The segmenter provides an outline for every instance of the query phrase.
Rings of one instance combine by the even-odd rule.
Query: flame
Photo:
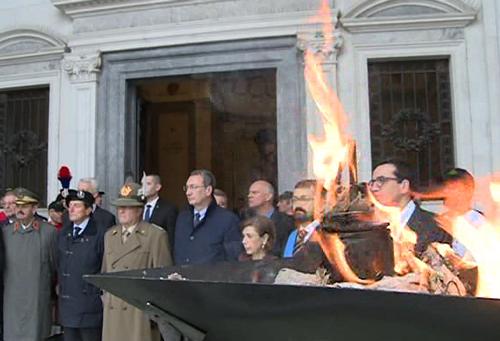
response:
[[[309,48],[305,53],[305,69],[304,73],[307,87],[317,107],[323,123],[324,136],[320,137],[313,135],[309,135],[309,141],[313,154],[313,171],[316,178],[329,193],[327,197],[327,207],[335,206],[335,192],[339,174],[342,170],[350,168],[349,151],[352,147],[352,141],[346,133],[347,118],[342,105],[336,93],[326,78],[322,68],[324,58]],[[324,50],[329,51],[333,44],[333,31],[332,16],[328,1],[323,0],[319,14],[314,20],[323,24]]]
[[[500,207],[500,182],[491,180],[491,179],[479,181],[484,185],[486,183],[489,190],[488,196],[479,198],[488,206],[494,209],[489,209],[488,214],[484,220],[479,223],[473,223],[464,215],[453,216],[451,224],[443,224],[443,228],[462,244],[463,244],[471,255],[478,268],[478,282],[475,296],[495,298],[500,298],[500,265],[500,220],[495,212],[498,212]]]
[[[324,213],[336,205],[339,187],[344,180],[344,185],[349,185],[344,172],[352,172],[355,181],[355,146],[351,137],[346,133],[347,117],[342,105],[336,93],[326,78],[322,66],[324,59],[322,55],[316,53],[311,49],[306,49],[305,54],[305,67],[304,74],[307,88],[315,103],[323,124],[324,136],[309,135],[308,140],[313,152],[313,171],[318,185],[315,196],[314,205],[314,219],[320,221]],[[345,280],[362,284],[369,284],[373,281],[360,279],[349,266],[344,253],[345,247],[337,234],[327,236],[315,234],[313,238],[318,241],[330,263],[335,265]],[[323,25],[322,36],[324,40],[323,51],[331,51],[334,43],[334,27],[332,21],[332,14],[327,0],[323,0],[318,16],[314,17],[313,21]],[[345,192],[349,190],[349,186],[343,186],[341,191]],[[327,191],[326,198],[322,196],[323,188]]]
[[[416,264],[414,257],[414,247],[417,241],[417,234],[406,226],[401,224],[401,216],[402,212],[400,207],[394,206],[386,206],[378,201],[370,190],[367,190],[368,197],[375,207],[375,213],[377,220],[389,222],[389,228],[391,237],[393,241],[394,255],[394,269],[395,273],[402,275],[411,271],[409,270],[416,267],[411,265]]]
[[[481,297],[500,298],[500,252],[500,199],[500,178],[498,174],[479,178],[474,181],[458,180],[449,181],[439,188],[417,195],[421,198],[433,198],[440,197],[445,199],[445,212],[438,218],[442,228],[466,248],[467,252],[463,260],[465,267],[477,266],[478,273],[476,295]],[[473,220],[471,216],[471,209],[473,201],[484,208],[484,215],[472,212],[477,217]]]

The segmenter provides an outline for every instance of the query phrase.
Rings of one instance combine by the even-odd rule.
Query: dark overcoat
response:
[[[107,228],[97,225],[96,221],[91,217],[85,229],[79,237],[73,239],[73,224],[68,222],[59,233],[57,243],[59,298],[59,320],[62,326],[74,328],[98,328],[102,326],[103,310],[100,289],[84,280],[82,275],[100,273],[104,251],[104,236]]]

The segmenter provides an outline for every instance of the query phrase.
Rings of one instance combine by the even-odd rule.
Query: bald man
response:
[[[289,234],[294,230],[293,220],[286,215],[278,211],[274,207],[274,201],[275,191],[273,186],[269,182],[262,180],[256,181],[250,186],[248,196],[248,206],[254,214],[268,217],[274,222],[276,229],[276,241],[272,252],[277,256],[281,256],[283,252],[283,249]]]

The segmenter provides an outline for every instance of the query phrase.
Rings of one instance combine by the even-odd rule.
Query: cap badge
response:
[[[133,190],[130,185],[126,185],[121,188],[120,194],[125,197],[129,196],[133,191]]]

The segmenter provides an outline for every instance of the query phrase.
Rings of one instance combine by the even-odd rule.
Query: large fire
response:
[[[327,81],[322,69],[323,57],[308,48],[305,53],[305,69],[304,73],[307,87],[316,105],[323,122],[324,132],[324,137],[309,136],[309,142],[313,152],[313,170],[316,177],[328,192],[326,208],[334,206],[336,201],[336,193],[339,183],[339,176],[343,170],[349,170],[352,162],[350,158],[353,140],[346,134],[347,118],[342,105],[332,86]],[[317,21],[323,24],[323,31],[325,50],[333,44],[333,34],[332,15],[327,1],[324,0]],[[321,214],[317,210],[316,219]]]
[[[335,205],[342,191],[349,191],[349,182],[356,179],[356,156],[354,139],[347,133],[348,119],[343,107],[333,87],[327,80],[323,71],[323,56],[308,48],[305,53],[305,77],[307,88],[315,103],[323,124],[324,136],[310,135],[308,139],[313,153],[313,171],[319,186],[316,192],[314,217],[318,223],[325,213]],[[477,266],[478,272],[478,281],[476,296],[500,298],[500,181],[490,181],[478,181],[477,193],[486,186],[489,190],[487,194],[483,191],[479,201],[483,201],[485,209],[484,223],[478,227],[467,220],[463,212],[452,209],[440,217],[443,228],[457,241],[463,244],[472,256],[472,260],[461,260],[448,245],[434,245],[434,249],[449,260],[462,267],[469,268]],[[434,270],[414,255],[414,248],[417,238],[416,234],[406,226],[401,224],[401,208],[381,205],[369,192],[369,197],[374,206],[378,220],[390,222],[390,233],[394,243],[395,274],[404,275],[410,272],[421,274],[421,283]],[[371,282],[359,279],[346,262],[343,243],[337,235],[330,236],[328,243],[323,236],[316,235],[312,237],[320,243],[327,257],[332,264],[336,264],[346,280],[368,285]],[[323,0],[319,15],[314,18],[315,22],[323,25],[324,49],[329,50],[334,42],[332,15],[328,2]],[[462,198],[460,192],[463,184],[457,183],[431,193],[415,193],[417,198],[449,196],[455,198],[458,206],[469,205],[466,198]],[[325,199],[319,194],[324,187],[328,194]],[[450,187],[456,186],[457,193],[450,192]]]
[[[340,190],[349,190],[349,186],[346,186],[346,172],[353,168],[355,150],[353,140],[347,133],[347,117],[340,101],[332,86],[328,83],[322,68],[323,58],[321,54],[317,54],[311,49],[307,49],[305,53],[305,69],[304,73],[307,87],[317,107],[323,123],[324,133],[323,137],[311,135],[308,139],[313,153],[313,171],[318,183],[315,199],[315,208],[314,217],[316,221],[320,221],[325,211],[329,210],[337,203],[337,196]],[[331,264],[336,264],[339,271],[346,280],[358,283],[367,284],[373,282],[360,279],[349,266],[344,256],[344,246],[338,235],[322,236],[315,235],[313,238],[318,241]],[[323,25],[324,49],[328,50],[334,43],[333,33],[332,14],[328,2],[323,0],[319,15],[313,20]],[[328,192],[326,198],[322,197],[321,193],[323,188]]]

